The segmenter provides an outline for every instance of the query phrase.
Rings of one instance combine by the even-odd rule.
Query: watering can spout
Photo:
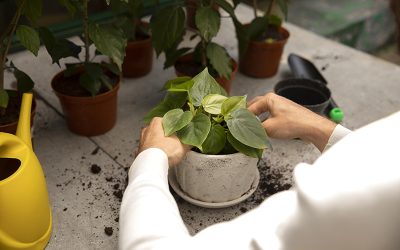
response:
[[[31,149],[32,149],[31,135],[31,130],[30,132],[31,126],[31,110],[33,95],[32,93],[24,93],[22,99],[20,114],[17,128],[16,135],[18,137]]]

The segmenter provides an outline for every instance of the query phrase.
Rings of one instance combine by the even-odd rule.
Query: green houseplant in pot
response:
[[[194,146],[178,167],[172,168],[175,172],[170,175],[171,186],[185,199],[195,204],[210,207],[221,207],[236,204],[251,195],[258,185],[259,175],[257,164],[258,158],[261,158],[263,150],[269,146],[269,141],[265,131],[257,117],[246,109],[246,96],[236,96],[228,97],[225,91],[205,69],[193,78],[187,77],[179,77],[166,83],[165,87],[167,94],[162,102],[147,114],[144,121],[148,122],[153,117],[163,117],[163,125],[166,137],[175,133],[183,144]]]
[[[152,34],[153,43],[157,56],[164,52],[166,59],[164,67],[174,66],[177,76],[194,76],[201,72],[205,67],[209,67],[209,72],[214,76],[219,84],[228,92],[230,91],[230,86],[238,68],[237,64],[228,54],[224,47],[212,41],[219,31],[221,22],[221,17],[218,11],[213,8],[213,1],[207,1],[198,1],[198,7],[196,13],[195,20],[198,30],[194,30],[190,38],[191,40],[195,39],[199,40],[194,47],[182,47],[185,33],[185,14],[182,3],[175,4],[159,10],[153,15],[150,23]]]
[[[144,1],[140,0],[111,0],[111,6],[113,10],[119,17],[117,22],[123,31],[128,41],[126,48],[126,53],[122,67],[122,75],[125,77],[140,77],[149,73],[152,69],[153,55],[153,51],[149,29],[149,24],[145,22],[141,21],[144,5]]]
[[[86,136],[93,136],[102,134],[108,131],[115,125],[117,112],[117,93],[120,83],[120,73],[125,53],[126,40],[121,29],[112,24],[97,24],[89,20],[88,11],[88,0],[65,0],[61,1],[72,14],[79,13],[82,19],[83,29],[82,44],[85,59],[81,60],[76,56],[77,63],[66,63],[66,69],[59,73],[52,79],[51,86],[59,99],[69,128],[72,132]],[[43,37],[47,37],[44,42],[47,49],[54,61],[58,61],[59,57],[55,52],[59,50],[59,44],[55,38],[48,33],[43,32]],[[92,59],[100,54],[106,56],[111,59],[112,63],[101,62],[100,64]],[[91,55],[90,47],[93,43],[96,48],[96,52]]]
[[[16,67],[12,62],[7,60],[7,56],[11,45],[14,34],[23,46],[32,53],[37,56],[40,45],[40,40],[36,25],[37,21],[41,15],[42,7],[42,0],[21,0],[16,2],[16,10],[10,22],[0,37],[0,132],[10,133],[14,134],[16,130],[22,96],[22,92],[31,92],[34,86],[34,83],[28,75]],[[4,74],[6,70],[12,72],[17,81],[17,90],[5,89]],[[23,25],[19,23],[22,16],[28,19],[31,25]],[[34,114],[35,103],[33,102],[31,118]]]
[[[254,18],[249,24],[243,24],[236,20],[234,20],[239,46],[239,70],[246,75],[258,78],[264,78],[273,76],[277,73],[284,47],[289,37],[289,33],[286,29],[282,27],[282,18],[273,14],[273,9],[280,9],[280,11],[286,18],[288,7],[287,0],[269,0],[268,8],[263,16],[257,16],[257,0],[253,0]]]

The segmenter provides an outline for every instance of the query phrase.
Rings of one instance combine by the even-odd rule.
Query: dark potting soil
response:
[[[280,41],[285,39],[285,38],[282,33],[279,32],[279,28],[275,26],[268,26],[266,30],[262,34],[260,37],[258,37],[257,41],[264,41],[268,39],[272,39],[275,41]]]
[[[92,164],[94,165],[91,165],[91,169],[90,169],[93,174],[97,174],[101,171],[101,167],[96,164]]]
[[[91,95],[86,89],[81,86],[79,82],[79,78],[81,74],[78,73],[67,77],[63,76],[55,80],[53,87],[58,92],[69,96],[80,97],[90,97]],[[112,86],[115,86],[117,82],[117,78],[118,77],[113,74],[108,72],[106,75],[112,79]],[[109,91],[103,84],[98,94],[100,94],[105,93]]]
[[[186,61],[179,61],[179,60],[175,63],[175,67],[176,71],[177,71],[184,74],[185,75],[192,77],[196,76],[198,74],[204,70],[204,66],[202,66],[202,64],[194,60]],[[213,69],[209,67],[209,72],[212,77],[217,78],[220,76]]]
[[[9,95],[9,101],[8,106],[5,111],[5,114],[3,115],[2,116],[0,112],[0,125],[4,125],[18,121],[20,109],[21,102],[22,100],[22,96],[20,95]]]
[[[113,228],[111,227],[105,227],[104,230],[105,234],[109,236],[112,236],[113,232]]]

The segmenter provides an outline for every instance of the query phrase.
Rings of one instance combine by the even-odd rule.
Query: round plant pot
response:
[[[122,73],[124,77],[140,77],[146,75],[150,72],[152,68],[153,58],[153,49],[150,37],[147,37],[146,39],[128,42],[126,49],[126,53],[122,67]]]
[[[183,192],[192,198],[199,201],[211,203],[222,203],[235,200],[243,196],[251,189],[254,182],[259,173],[257,166],[258,159],[249,157],[243,154],[238,153],[227,155],[208,155],[202,154],[192,151],[190,151],[179,165],[174,167],[177,182]]]
[[[196,75],[203,69],[201,65],[194,65],[196,64],[193,60],[193,55],[194,54],[190,53],[179,58],[175,64],[175,72],[177,76],[188,76],[193,77]],[[215,79],[226,91],[229,94],[231,90],[231,84],[235,77],[238,70],[238,66],[237,62],[233,59],[231,59],[232,64],[233,68],[230,76],[229,79],[220,76],[218,77],[214,77]],[[192,70],[188,68],[190,70],[186,71],[185,70],[178,67],[177,66],[178,64],[185,65],[190,65],[189,67],[193,68],[196,70]]]
[[[93,97],[89,96],[79,97],[81,96],[70,96],[57,90],[57,85],[60,79],[64,78],[64,70],[55,76],[52,80],[51,85],[61,104],[68,127],[74,133],[85,136],[94,136],[103,134],[112,129],[116,122],[117,112],[117,95],[120,84],[120,80],[118,76],[117,82],[111,90]]]
[[[15,134],[17,129],[19,115],[21,102],[22,102],[22,95],[21,95],[16,91],[12,91],[17,95],[16,100],[17,103],[18,101],[18,105],[14,104],[15,108],[14,106],[10,111],[11,107],[7,108],[6,113],[9,112],[14,112],[15,114],[15,119],[14,119],[8,123],[4,124],[0,124],[0,132]],[[36,103],[35,99],[33,99],[31,111],[31,126],[32,128],[36,109]],[[9,105],[14,105],[10,103]],[[11,103],[11,99],[10,97],[10,101]]]
[[[256,41],[250,41],[247,49],[244,55],[240,56],[239,64],[239,68],[242,73],[248,76],[259,78],[265,78],[273,76],[276,74],[279,68],[280,62],[284,47],[290,35],[288,31],[285,28],[281,27],[279,32],[283,35],[284,39],[271,43]]]
[[[197,28],[195,22],[195,16],[197,9],[197,2],[199,1],[193,0],[187,0],[185,1],[186,15],[186,23],[187,27],[193,29],[193,30],[197,30]],[[214,10],[218,10],[219,8],[220,7],[216,4],[214,4],[213,7]]]

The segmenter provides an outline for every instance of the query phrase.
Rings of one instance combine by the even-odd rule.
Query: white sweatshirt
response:
[[[179,213],[177,205],[168,188],[168,163],[166,154],[160,149],[149,149],[143,152],[136,158],[129,171],[129,184],[124,194],[120,214],[120,229],[119,246],[120,250],[137,249],[165,249],[176,250],[209,249],[228,250],[237,249],[328,250],[400,250],[400,112],[389,117],[373,123],[350,134],[341,140],[349,131],[341,126],[337,126],[328,143],[328,147],[340,140],[328,150],[312,165],[302,163],[297,165],[294,171],[295,188],[274,195],[265,200],[260,206],[230,221],[213,225],[192,236],[188,232]]]

